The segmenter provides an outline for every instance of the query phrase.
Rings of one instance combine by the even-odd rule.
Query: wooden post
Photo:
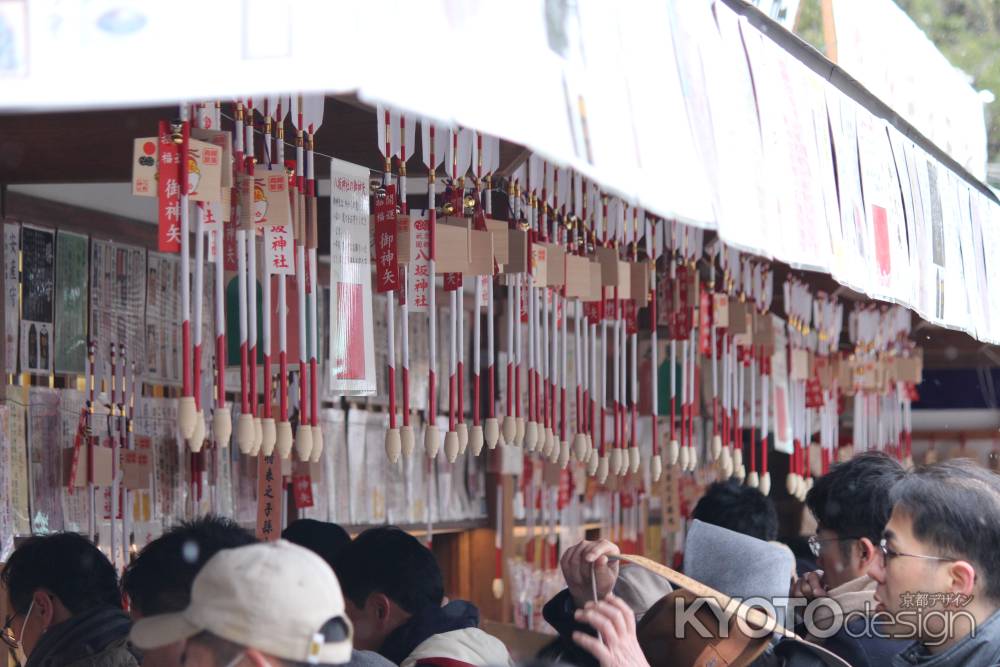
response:
[[[829,60],[835,63],[837,62],[837,42],[833,11],[833,0],[821,0],[821,12],[823,36],[825,46],[826,56]]]

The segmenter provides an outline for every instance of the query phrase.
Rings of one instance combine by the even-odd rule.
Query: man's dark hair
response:
[[[693,509],[692,518],[766,541],[776,540],[778,532],[778,516],[772,501],[758,490],[730,480],[712,483]]]
[[[350,536],[345,529],[335,523],[324,522],[312,519],[299,519],[289,524],[287,528],[282,532],[281,537],[286,540],[310,550],[322,557],[330,566],[334,567],[336,557],[345,546],[351,542]]]
[[[81,535],[67,532],[28,538],[11,555],[0,578],[7,590],[13,610],[21,614],[27,613],[34,593],[39,589],[46,589],[56,596],[72,615],[106,606],[121,607],[117,576],[113,565],[97,547]]]
[[[201,518],[184,522],[170,529],[146,546],[125,572],[122,579],[122,588],[134,608],[145,616],[176,612],[186,609],[190,602],[191,590],[195,577],[209,559],[221,550],[243,546],[257,541],[250,533],[228,518],[209,515]]]
[[[337,557],[335,569],[345,597],[361,608],[370,595],[377,592],[384,594],[407,612],[414,614],[429,608],[440,606],[444,595],[442,573],[433,553],[414,537],[395,527],[380,527],[367,530],[346,546]]]
[[[877,545],[893,508],[890,493],[894,484],[904,477],[905,471],[898,461],[881,452],[867,452],[855,456],[848,461],[837,463],[831,466],[828,473],[816,479],[813,488],[806,494],[806,504],[816,520],[819,528],[834,531],[839,537],[857,539],[866,537]]]
[[[890,496],[895,510],[910,518],[915,536],[940,550],[940,555],[969,561],[976,567],[976,575],[983,583],[983,594],[995,603],[1000,602],[1000,492],[1000,477],[968,459],[956,459],[918,468],[903,477],[892,489]]]

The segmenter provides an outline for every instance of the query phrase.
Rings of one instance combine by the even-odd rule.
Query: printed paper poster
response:
[[[47,375],[53,371],[53,324],[55,277],[55,235],[53,231],[24,225],[22,229],[21,241],[22,269],[21,356],[21,370],[33,374]]]
[[[5,324],[4,339],[4,369],[6,374],[12,375],[17,373],[19,354],[18,342],[19,338],[19,280],[20,276],[18,255],[20,250],[20,225],[13,223],[5,223],[3,227],[3,260],[4,320]]]
[[[55,372],[81,374],[85,371],[85,359],[87,352],[86,328],[88,296],[88,236],[61,231],[57,232],[56,247],[56,267],[55,310],[56,314],[55,333]]]
[[[96,368],[101,373],[109,361],[109,347],[111,343],[125,346],[126,357],[131,360],[145,359],[145,302],[147,294],[146,285],[146,250],[141,247],[94,239],[91,243],[90,278],[90,336],[96,347]]]
[[[333,158],[331,162],[331,192],[330,349],[327,396],[372,395],[376,390],[371,266],[369,248],[370,241],[369,200],[369,169]]]

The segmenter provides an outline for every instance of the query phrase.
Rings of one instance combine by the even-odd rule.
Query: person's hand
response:
[[[800,597],[811,600],[821,597],[828,597],[828,594],[823,583],[823,570],[806,572],[803,576],[796,580],[792,587],[791,593],[791,597]]]
[[[607,540],[603,539],[595,542],[584,541],[568,549],[562,556],[560,565],[570,593],[577,607],[581,608],[594,598],[592,584],[592,570],[597,586],[597,598],[602,599],[611,592],[618,577],[619,565],[618,561],[609,561],[607,555],[620,555],[618,546]]]
[[[631,609],[621,599],[610,594],[598,602],[587,602],[584,608],[576,611],[575,620],[588,624],[600,633],[600,639],[579,631],[573,633],[573,641],[591,653],[598,661],[601,667],[650,667],[637,640],[635,616]]]

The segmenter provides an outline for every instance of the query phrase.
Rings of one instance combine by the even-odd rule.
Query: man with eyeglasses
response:
[[[325,561],[309,550],[284,540],[221,550],[208,561],[194,579],[189,605],[184,611],[148,616],[136,622],[132,630],[132,640],[139,649],[149,650],[180,642],[185,642],[181,662],[184,667],[297,667],[348,663],[352,650],[352,629],[345,613],[343,596],[337,579]]]
[[[833,605],[817,604],[809,618],[817,631],[842,625],[836,633],[824,640],[819,639],[824,632],[815,632],[812,636],[826,648],[857,667],[883,664],[906,646],[904,642],[864,632],[867,616],[875,611],[875,581],[866,575],[868,569],[880,556],[878,544],[892,508],[891,489],[906,474],[898,462],[882,453],[871,452],[858,455],[847,461],[834,464],[826,475],[818,478],[806,498],[806,503],[817,522],[817,534],[810,537],[809,546],[821,569],[804,575],[793,586],[792,596],[811,600],[827,597]],[[810,628],[800,628],[806,634]]]
[[[976,667],[1000,665],[1000,543],[1000,477],[966,458],[923,467],[907,475],[892,488],[893,509],[880,544],[880,557],[873,562],[868,573],[877,582],[876,601],[893,618],[906,618],[908,628],[913,627],[917,638],[892,660],[892,667]]]

